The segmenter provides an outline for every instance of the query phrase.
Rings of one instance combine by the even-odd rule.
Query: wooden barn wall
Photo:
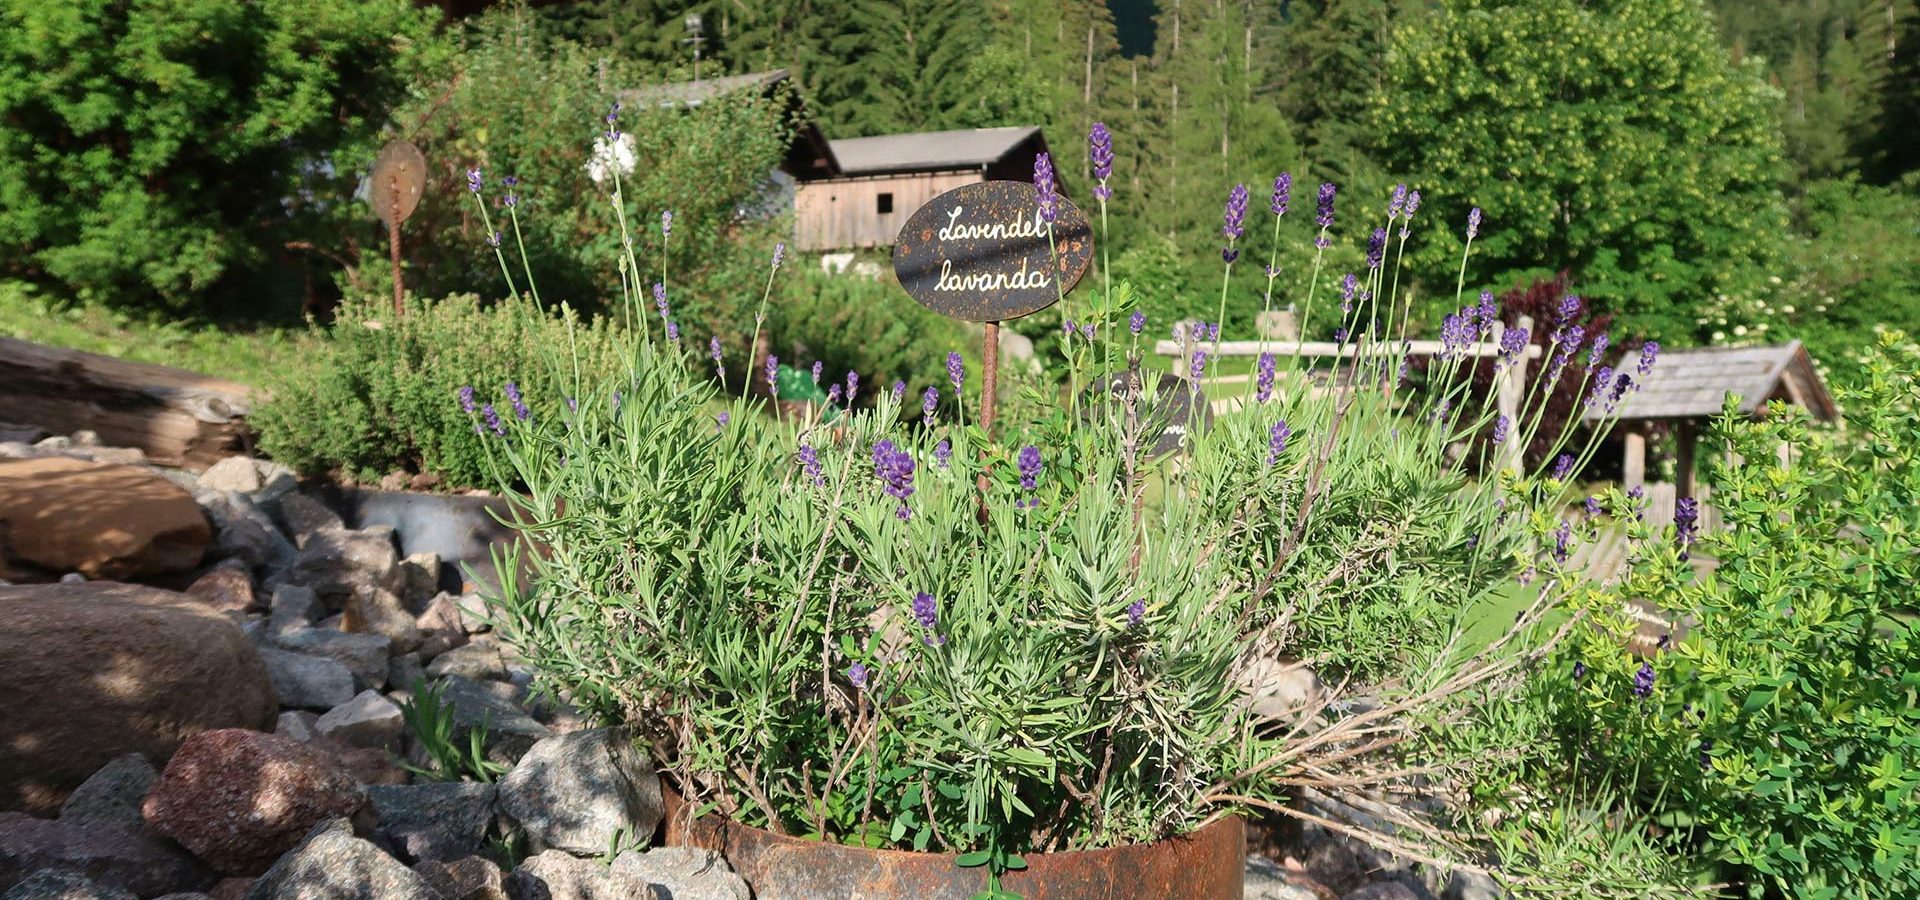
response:
[[[800,251],[820,251],[891,246],[898,232],[912,214],[932,198],[955,187],[983,180],[978,170],[955,172],[919,173],[884,177],[804,182],[797,186],[795,201],[795,244]],[[892,194],[892,212],[882,214],[877,211],[881,194]]]

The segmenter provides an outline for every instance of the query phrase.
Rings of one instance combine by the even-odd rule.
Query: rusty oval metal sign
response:
[[[1049,224],[1040,217],[1034,186],[1023,181],[989,181],[964,185],[939,195],[916,211],[897,235],[891,259],[900,285],[921,305],[952,318],[981,322],[1012,320],[1045,309],[1074,287],[1085,274],[1092,259],[1091,227],[1085,215],[1062,196],[1049,240]]]
[[[417,208],[425,185],[427,164],[420,150],[408,141],[395,141],[385,146],[377,157],[368,182],[368,199],[380,221],[389,225],[406,220]]]

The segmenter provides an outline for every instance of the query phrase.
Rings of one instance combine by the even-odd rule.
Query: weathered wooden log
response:
[[[57,434],[92,429],[105,445],[138,447],[155,463],[200,470],[229,455],[246,452],[250,438],[244,418],[251,412],[256,391],[245,385],[170,366],[130,362],[107,356],[0,337],[0,420],[32,424]]]

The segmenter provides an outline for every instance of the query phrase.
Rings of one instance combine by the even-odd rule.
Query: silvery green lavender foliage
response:
[[[500,480],[518,495],[520,528],[547,548],[524,580],[506,571],[496,628],[591,716],[638,727],[670,781],[700,809],[785,833],[869,846],[955,851],[994,877],[1029,851],[1094,848],[1175,836],[1249,807],[1281,808],[1287,785],[1383,787],[1406,777],[1387,735],[1414,725],[1418,712],[1521,666],[1528,653],[1448,654],[1454,616],[1540,552],[1525,511],[1561,490],[1560,483],[1515,472],[1471,482],[1449,450],[1492,418],[1458,375],[1467,348],[1451,347],[1429,396],[1408,396],[1397,382],[1405,345],[1381,327],[1397,320],[1383,272],[1373,272],[1364,302],[1343,317],[1356,363],[1322,386],[1292,368],[1268,396],[1185,438],[1178,454],[1153,456],[1174,391],[1140,375],[1140,320],[1127,314],[1125,285],[1067,304],[1062,318],[1088,314],[1062,338],[1070,365],[1092,386],[1033,422],[1002,422],[998,437],[981,431],[975,395],[930,413],[899,385],[866,410],[819,405],[769,418],[763,399],[725,397],[701,341],[675,342],[642,325],[625,375],[608,384],[579,384],[566,412],[501,417]],[[1289,710],[1258,708],[1249,698],[1275,660],[1292,655],[1367,685],[1380,702],[1350,706],[1336,694]],[[629,242],[622,291],[636,308],[645,302]],[[1330,224],[1333,187],[1322,187],[1322,220]]]

